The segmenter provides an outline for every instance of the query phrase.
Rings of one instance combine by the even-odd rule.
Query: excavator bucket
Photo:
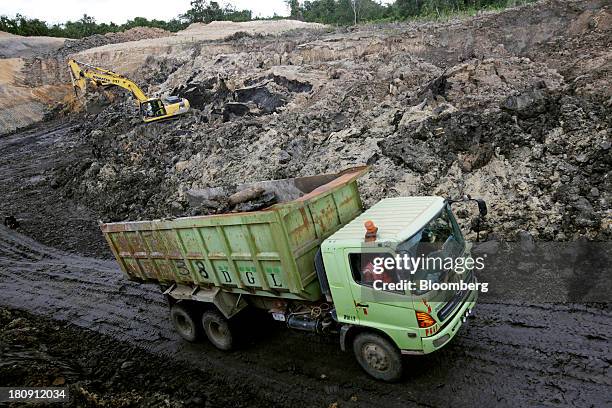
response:
[[[73,60],[69,60],[69,63],[71,80],[76,97],[80,96],[79,95],[77,89],[82,92],[86,92],[86,81],[85,77],[81,75],[81,70],[77,63]]]

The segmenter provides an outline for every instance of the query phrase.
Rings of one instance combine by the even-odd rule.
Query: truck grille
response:
[[[464,291],[457,291],[451,300],[445,304],[437,314],[439,321],[444,321],[448,316],[452,314],[452,313],[458,305],[462,304],[466,297],[468,296],[470,292],[468,289]],[[473,275],[469,277],[468,282],[472,282],[474,279]]]

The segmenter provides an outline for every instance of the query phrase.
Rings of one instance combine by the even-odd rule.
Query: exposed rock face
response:
[[[191,99],[193,110],[188,116],[164,123],[141,125],[129,98],[111,104],[99,114],[77,119],[82,142],[92,146],[92,154],[71,167],[58,170],[57,185],[67,195],[95,209],[105,220],[142,219],[185,213],[189,207],[187,191],[244,182],[334,172],[350,166],[369,164],[373,168],[360,185],[367,206],[386,196],[436,194],[453,197],[466,194],[487,199],[490,209],[486,229],[508,239],[525,230],[537,240],[567,240],[582,236],[598,240],[610,239],[611,120],[610,53],[610,10],[602,1],[549,1],[497,13],[487,13],[467,20],[442,23],[399,24],[326,32],[316,28],[274,36],[237,35],[216,41],[180,43],[174,36],[88,50],[79,56],[131,75],[147,84],[149,93],[172,93]],[[465,227],[474,226],[472,212],[459,207],[457,211]]]
[[[2,32],[0,32],[0,59],[32,57],[55,51],[62,47],[66,39],[65,38],[51,37],[25,37]]]
[[[32,124],[42,120],[48,115],[66,108],[72,109],[76,106],[73,94],[71,90],[69,72],[66,64],[68,55],[90,48],[108,44],[139,40],[147,38],[157,38],[171,35],[167,31],[155,28],[138,27],[124,32],[95,35],[78,40],[49,37],[26,37],[11,35],[0,35],[0,135]],[[157,71],[161,70],[164,61],[153,64]],[[144,76],[149,82],[156,83],[151,76]]]
[[[136,27],[122,32],[101,34],[97,34],[76,40],[66,40],[63,46],[57,52],[62,56],[67,56],[88,49],[110,44],[114,44],[141,40],[146,39],[167,37],[173,35],[171,32],[163,29],[151,27]]]

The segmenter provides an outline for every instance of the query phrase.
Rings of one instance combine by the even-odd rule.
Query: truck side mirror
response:
[[[475,200],[477,203],[480,215],[482,217],[486,216],[488,212],[487,206],[485,201],[481,199],[475,199]]]

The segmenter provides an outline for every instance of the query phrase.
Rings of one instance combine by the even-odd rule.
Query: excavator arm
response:
[[[114,72],[102,68],[96,67],[71,59],[68,63],[70,69],[72,82],[74,87],[79,89],[84,92],[86,88],[87,79],[99,85],[106,86],[118,86],[131,92],[140,103],[150,100],[141,89],[132,81]]]
[[[90,81],[100,86],[118,86],[131,92],[137,100],[144,121],[148,122],[166,119],[182,114],[188,111],[190,107],[188,100],[182,98],[172,97],[168,97],[163,100],[158,98],[148,98],[136,83],[121,75],[112,71],[90,65],[70,59],[68,63],[70,71],[72,83],[76,94],[78,95],[77,89],[82,92],[86,91],[87,82]]]

